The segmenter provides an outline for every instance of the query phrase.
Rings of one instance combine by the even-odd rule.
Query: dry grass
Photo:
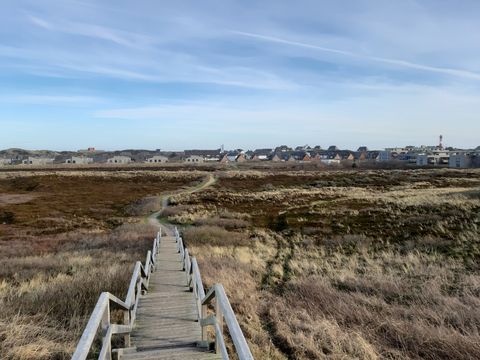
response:
[[[479,170],[457,171],[448,170],[335,172],[317,173],[310,171],[276,172],[271,170],[265,171],[224,172],[214,189],[180,198],[176,204],[184,212],[208,205],[211,215],[228,210],[249,216],[242,219],[251,223],[247,228],[229,228],[216,218],[198,219],[183,234],[199,261],[201,270],[207,284],[222,282],[257,359],[334,359],[347,358],[370,359],[467,359],[480,358],[480,277],[478,273],[480,257],[480,177]],[[243,231],[249,241],[229,243],[228,239]],[[204,227],[211,221],[216,227],[212,232]]]
[[[125,297],[127,286],[133,270],[134,260],[143,260],[146,250],[150,247],[155,230],[145,225],[125,225],[109,234],[69,234],[69,240],[62,243],[59,252],[19,258],[4,259],[0,275],[0,304],[1,310],[0,323],[9,324],[0,331],[0,359],[68,359],[101,292],[108,291],[120,297]]]
[[[172,196],[172,205],[161,216],[184,226],[183,235],[190,250],[198,259],[205,284],[223,283],[256,359],[382,359],[466,359],[480,358],[480,172],[476,170],[401,170],[323,171],[312,166],[264,167],[260,164],[256,170],[249,168],[217,172],[219,180],[214,186],[201,192]],[[0,205],[0,255],[0,307],[5,310],[0,315],[0,359],[65,359],[69,357],[100,291],[109,290],[122,297],[135,259],[142,259],[151,241],[152,229],[135,223],[135,217],[159,209],[158,194],[196,183],[203,176],[199,171],[164,172],[132,170],[119,172],[33,173],[0,173],[0,192],[15,200]],[[27,200],[14,194],[34,195]]]
[[[202,225],[197,227],[190,227],[184,230],[184,234],[187,246],[200,246],[204,245],[213,246],[233,246],[248,245],[248,237],[246,233],[229,231],[219,226]]]
[[[156,229],[139,223],[137,216],[147,213],[158,206],[157,194],[176,190],[202,178],[198,172],[169,173],[150,171],[144,173],[137,171],[112,172],[92,171],[83,173],[63,171],[56,173],[48,172],[0,173],[0,234],[0,330],[0,359],[69,359],[101,291],[109,291],[121,298],[125,296],[135,261],[144,259],[145,253],[151,246]]]

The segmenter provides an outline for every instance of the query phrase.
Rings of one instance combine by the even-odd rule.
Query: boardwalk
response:
[[[150,279],[148,293],[140,298],[135,325],[131,334],[131,345],[137,349],[133,351],[126,351],[120,359],[221,359],[220,355],[209,353],[196,345],[201,339],[201,327],[198,321],[198,312],[195,299],[187,283],[187,275],[183,268],[183,262],[178,252],[175,238],[169,230],[167,236],[163,236],[160,245],[157,260],[157,266]]]
[[[147,252],[145,263],[136,262],[125,300],[120,299],[108,292],[103,292],[100,296],[73,355],[71,360],[85,360],[97,353],[99,360],[110,360],[114,358],[126,360],[173,359],[194,359],[203,360],[218,359],[229,360],[229,354],[225,343],[223,332],[227,330],[233,343],[236,357],[241,360],[254,360],[222,284],[215,284],[205,293],[198,264],[195,258],[190,256],[176,227],[174,231],[166,229],[166,236],[161,237],[159,232],[153,241],[152,250]],[[113,348],[112,337],[124,337],[123,343]],[[94,347],[99,337],[101,346],[98,352]],[[118,324],[118,316],[123,313],[123,324]],[[112,322],[112,310],[116,310],[115,317],[116,321]],[[210,334],[208,328],[213,330]]]

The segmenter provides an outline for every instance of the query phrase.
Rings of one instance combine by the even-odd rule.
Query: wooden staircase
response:
[[[190,257],[176,228],[172,230],[165,228],[166,236],[161,236],[161,231],[156,236],[152,251],[148,251],[145,266],[137,261],[125,302],[108,293],[102,293],[72,358],[74,360],[89,359],[93,357],[100,359],[138,360],[157,359],[197,359],[201,360],[220,359],[229,359],[223,337],[224,321],[233,341],[238,358],[248,360],[253,358],[223,289],[222,285],[215,285],[205,294],[196,259]],[[112,324],[110,318],[111,309],[121,309],[124,314],[124,324]],[[102,335],[101,348],[97,355],[93,346],[99,329]],[[114,336],[123,338],[123,348],[112,349],[112,340]],[[214,328],[215,335],[214,339],[209,339],[207,329],[210,325]]]

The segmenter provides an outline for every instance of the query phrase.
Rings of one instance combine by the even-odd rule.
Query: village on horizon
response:
[[[392,163],[422,166],[440,166],[456,168],[480,167],[480,145],[473,149],[460,149],[449,147],[444,147],[441,134],[438,145],[430,146],[410,146],[386,148],[382,150],[371,150],[363,145],[356,150],[340,149],[336,146],[332,145],[325,149],[318,145],[313,147],[306,145],[293,148],[286,145],[282,145],[274,148],[264,148],[246,151],[242,149],[224,150],[223,145],[219,149],[207,150],[200,149],[179,151],[147,150],[129,150],[105,151],[90,147],[86,150],[72,151],[55,151],[45,150],[33,151],[13,148],[0,151],[0,166],[32,165],[73,164],[83,165],[94,164],[115,164],[144,163],[151,164],[174,163],[196,164],[205,163],[233,163],[261,161],[282,162],[318,162],[328,165],[355,164],[363,162],[380,163]]]

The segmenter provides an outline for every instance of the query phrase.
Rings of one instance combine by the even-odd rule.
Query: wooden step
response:
[[[179,348],[157,349],[152,350],[132,352],[124,354],[119,357],[119,360],[155,360],[153,359],[163,360],[167,359],[174,360],[186,359],[187,360],[193,359],[200,360],[217,360],[222,359],[221,355],[217,354],[195,347],[187,347],[183,348],[181,347]]]

